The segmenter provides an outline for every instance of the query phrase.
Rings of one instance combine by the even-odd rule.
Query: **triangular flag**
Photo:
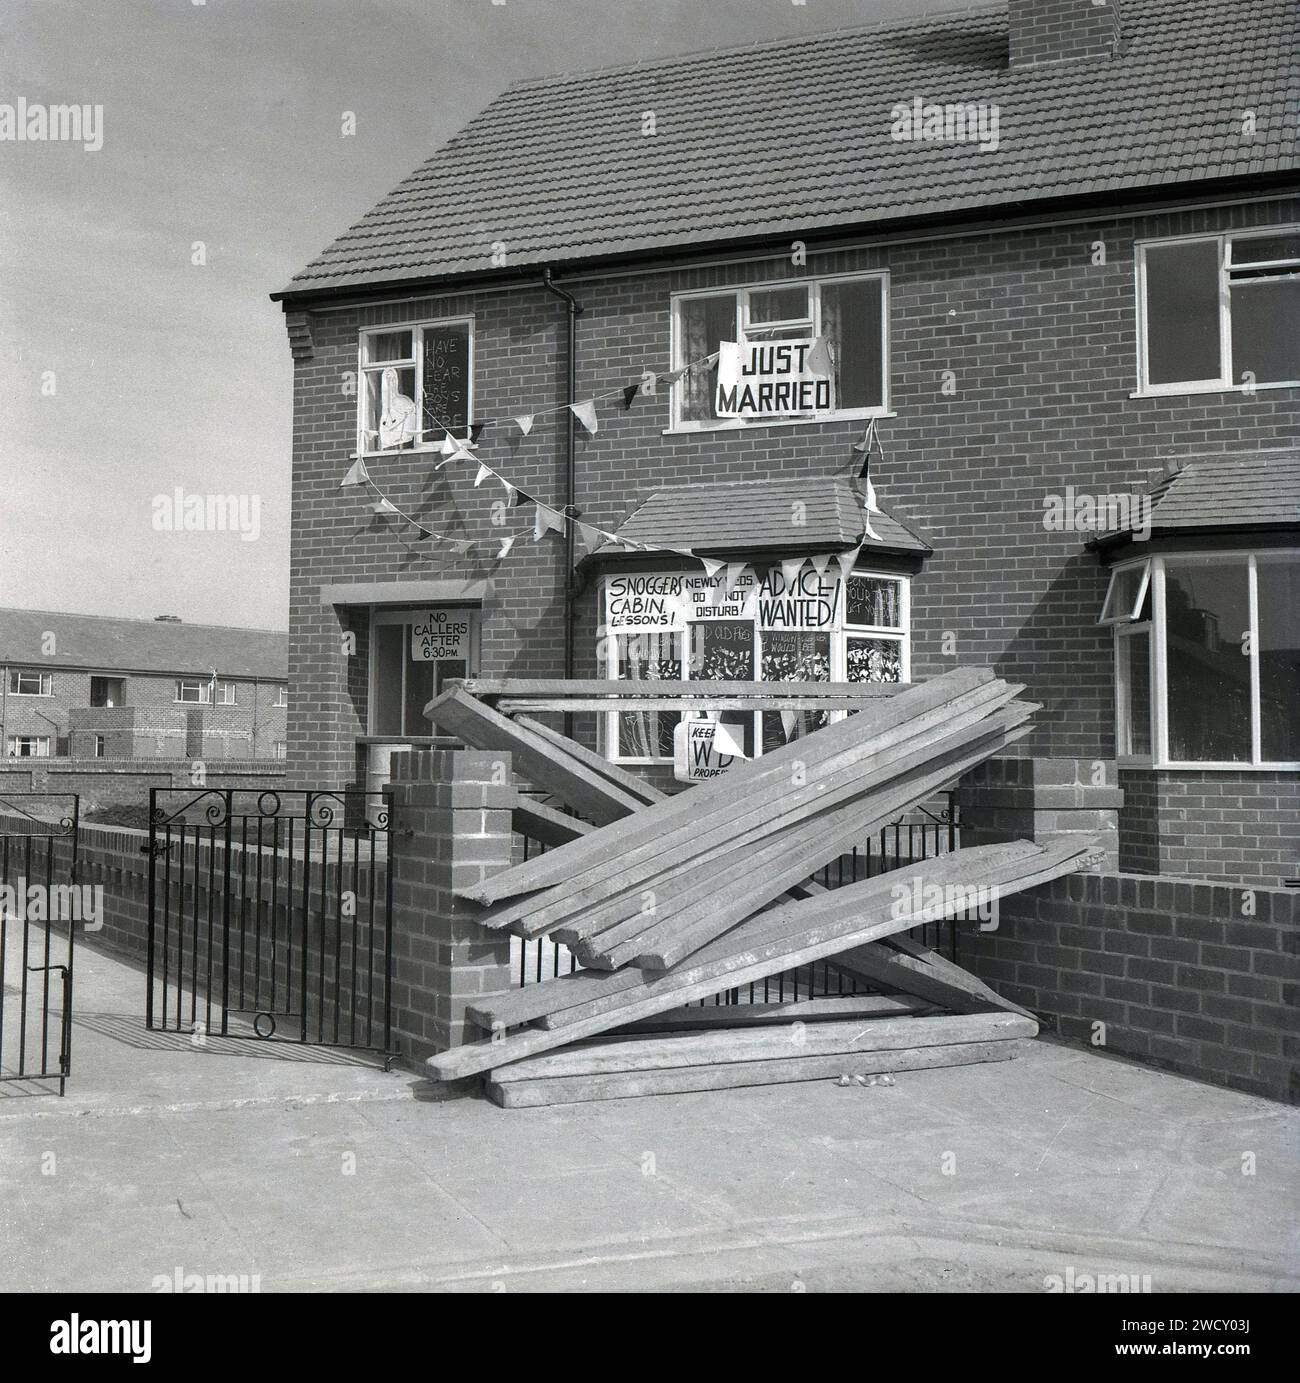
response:
[[[456,453],[458,444],[448,431],[445,435],[444,442],[441,444],[440,451],[443,456],[450,458]]]
[[[588,400],[580,403],[569,405],[572,412],[590,434],[595,435],[598,430],[598,424],[594,400]]]
[[[475,488],[479,487],[483,480],[494,474],[489,467],[480,462],[474,483]]]
[[[372,507],[372,513],[379,514],[397,513],[397,510],[386,497],[381,497]]]
[[[845,552],[838,554],[835,559],[839,567],[842,579],[846,580],[853,571],[861,551],[861,543],[858,546]]]
[[[467,553],[473,548],[474,544],[467,540],[463,540],[447,539],[447,544],[452,550],[462,555]]]
[[[788,592],[794,590],[800,573],[806,560],[800,557],[782,561],[780,565],[784,590]]]
[[[432,531],[420,527],[418,533],[417,541],[426,541],[436,536]]]
[[[743,746],[743,732],[739,726],[734,726],[720,720],[716,723],[712,743],[713,753],[720,755],[728,755],[742,759],[746,757]],[[739,739],[736,732],[740,732]]]
[[[806,357],[805,365],[808,372],[818,377],[829,378],[833,372],[833,364],[829,344],[825,336],[817,336]]]
[[[357,458],[340,483],[340,488],[361,485],[369,482],[370,478],[363,459]]]
[[[780,710],[780,715],[784,739],[788,742],[794,738],[794,731],[798,724],[800,718],[798,712],[789,710]]]
[[[533,541],[537,542],[549,531],[564,532],[564,517],[559,513],[539,503],[535,507],[534,536]]]
[[[625,410],[629,410],[641,387],[639,383],[635,383],[627,386],[623,389],[623,403]]]
[[[487,422],[471,423],[469,431],[471,445],[476,445],[484,432],[489,425]]]
[[[658,377],[658,382],[670,385],[677,383],[686,372],[686,368],[681,368]]]
[[[513,420],[519,428],[522,435],[526,436],[531,432],[534,422],[534,415],[530,414],[528,415],[517,415]]]
[[[511,535],[502,539],[497,555],[496,560],[499,561],[505,558],[510,552],[516,540],[516,535]]]
[[[819,554],[808,558],[815,570],[819,579],[824,577],[827,567],[831,559],[830,554]]]
[[[509,482],[504,480],[500,475],[497,475],[497,479],[502,483],[506,493],[506,508],[514,507],[517,491]]]
[[[876,542],[882,541],[872,526],[870,515],[874,513],[881,513],[876,498],[874,486],[868,474],[865,481],[864,518],[864,530],[866,535]]]
[[[705,569],[707,575],[711,578],[715,577],[727,564],[723,561],[700,556],[699,559],[702,563]]]
[[[744,575],[748,568],[748,563],[727,563],[726,575],[722,590],[729,594],[738,588]]]
[[[601,531],[592,526],[578,522],[576,526],[578,540],[588,554],[595,551],[603,541]]]
[[[868,422],[861,440],[853,445],[854,450],[864,454],[870,452],[875,433],[875,420],[873,419]]]
[[[451,455],[450,460],[455,461],[462,461],[466,460],[473,461],[479,460],[468,448],[461,446]]]
[[[519,507],[529,503],[534,503],[533,497],[523,490],[516,488],[514,493],[513,506]]]

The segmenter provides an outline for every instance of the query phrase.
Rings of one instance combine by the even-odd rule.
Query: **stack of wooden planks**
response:
[[[841,1072],[872,1073],[1005,1059],[1037,1031],[1034,1018],[903,932],[1081,867],[1092,851],[1088,842],[1041,847],[1027,841],[962,850],[829,891],[808,878],[867,834],[1018,738],[1034,708],[1018,700],[1020,690],[983,670],[960,671],[859,704],[855,714],[689,791],[668,797],[528,717],[488,707],[464,685],[445,692],[426,709],[435,724],[478,748],[512,749],[517,765],[536,785],[599,824],[594,829],[546,806],[520,804],[515,824],[558,847],[465,891],[483,910],[483,925],[568,943],[585,969],[483,1001],[467,1013],[486,1037],[430,1058],[432,1073],[445,1081],[490,1072],[488,1091],[502,1104],[521,1105],[820,1078]],[[702,1009],[686,1005],[816,962],[883,992]],[[552,710],[545,698],[519,697],[529,708]]]

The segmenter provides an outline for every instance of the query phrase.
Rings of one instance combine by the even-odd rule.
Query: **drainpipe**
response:
[[[575,535],[573,522],[565,524],[565,544],[564,677],[571,680],[575,673],[575,585],[574,581]],[[573,296],[553,283],[551,270],[545,267],[542,274],[542,287],[565,303],[567,308],[567,403],[572,406],[576,401],[576,322],[583,309]],[[570,519],[576,518],[575,491],[576,419],[571,407],[566,409],[567,427],[565,502],[565,515]],[[566,712],[564,719],[566,736],[572,737],[573,715]]]

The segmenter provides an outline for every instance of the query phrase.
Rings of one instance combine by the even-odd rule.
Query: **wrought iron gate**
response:
[[[388,806],[378,795],[343,791],[295,791],[278,789],[152,789],[150,801],[147,1027],[155,1030],[254,1038],[391,1052],[391,880],[387,866]]]
[[[58,1080],[61,1096],[71,1071],[73,959],[76,926],[83,921],[81,892],[77,884],[79,798],[76,794],[6,793],[0,796],[0,1082]]]

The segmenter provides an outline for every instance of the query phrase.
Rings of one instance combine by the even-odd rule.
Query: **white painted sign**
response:
[[[823,337],[798,340],[720,342],[715,404],[718,416],[740,418],[767,418],[830,411],[834,404],[829,351]]]
[[[738,755],[718,753],[713,746],[719,723],[706,719],[687,719],[679,722],[674,729],[674,778],[681,782],[698,782],[718,777],[740,759]],[[734,731],[735,727],[726,727]]]
[[[470,652],[470,613],[465,610],[435,608],[415,618],[412,625],[411,640],[411,659],[416,662],[468,661]]]
[[[730,582],[725,570],[711,577],[704,572],[678,573],[669,572],[617,574],[606,578],[606,621],[609,632],[683,630],[687,623],[753,618],[764,629],[813,631],[838,628],[841,615],[843,581],[829,569],[821,577],[809,563],[787,582],[779,566],[772,567],[757,583],[754,569],[747,568]]]

